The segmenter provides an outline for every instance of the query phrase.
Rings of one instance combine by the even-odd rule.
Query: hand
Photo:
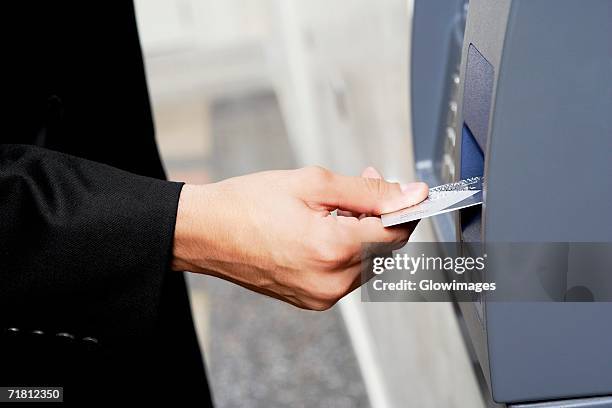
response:
[[[190,271],[215,276],[306,309],[325,310],[331,307],[342,297],[360,285],[361,244],[371,242],[384,243],[388,248],[397,249],[406,243],[416,224],[400,227],[384,228],[378,215],[414,205],[425,199],[429,193],[425,183],[412,183],[402,186],[384,181],[373,168],[366,169],[363,177],[340,176],[318,166],[295,170],[262,172],[206,185],[185,185],[180,196],[175,235],[173,269]],[[329,214],[336,209],[341,210],[337,217]]]

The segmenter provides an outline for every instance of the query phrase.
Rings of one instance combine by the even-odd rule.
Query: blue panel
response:
[[[473,44],[469,45],[468,52],[462,110],[464,119],[461,138],[461,148],[460,177],[465,178],[484,175],[484,153],[487,147],[488,129],[491,107],[494,77],[494,68],[480,53]],[[464,209],[460,211],[462,238],[463,242],[479,242],[481,238],[481,220],[482,212],[480,207]]]
[[[462,139],[461,153],[462,157],[461,162],[461,179],[478,176],[482,176],[484,173],[484,156],[483,152],[469,128],[464,124],[462,132]]]
[[[468,126],[464,124],[463,127],[461,141],[461,179],[484,175],[484,154]],[[462,238],[464,242],[479,242],[481,238],[481,206],[461,210],[461,220]]]
[[[464,121],[472,132],[482,151],[486,151],[486,146],[491,105],[494,77],[494,68],[480,53],[473,44],[470,44],[468,52],[467,64],[465,78],[465,86],[463,100],[463,117]]]

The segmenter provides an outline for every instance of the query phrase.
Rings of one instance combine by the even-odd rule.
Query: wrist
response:
[[[196,232],[200,229],[198,226],[200,213],[199,209],[203,204],[202,199],[204,186],[185,184],[182,189],[179,199],[174,235],[172,260],[171,265],[172,270],[177,271],[194,270],[195,266],[192,262],[197,237]]]

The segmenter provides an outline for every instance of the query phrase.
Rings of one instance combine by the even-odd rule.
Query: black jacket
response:
[[[63,385],[65,402],[134,399],[188,399],[202,407],[211,404],[182,274],[169,270],[178,199],[182,184],[166,181],[156,144],[133,6],[130,2],[60,2],[38,1],[1,6],[2,75],[0,125],[0,386]]]

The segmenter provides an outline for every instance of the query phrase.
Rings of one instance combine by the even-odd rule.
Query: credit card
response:
[[[483,177],[473,177],[456,182],[430,188],[428,197],[419,204],[393,212],[381,215],[382,223],[384,227],[388,227],[457,210],[477,205],[482,204],[482,187]]]

